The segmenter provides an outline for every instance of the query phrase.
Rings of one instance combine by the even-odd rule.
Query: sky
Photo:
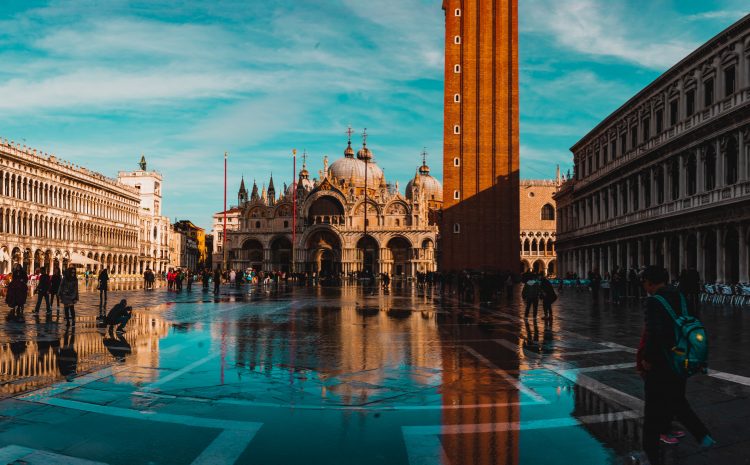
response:
[[[164,213],[172,219],[186,219],[210,229],[212,214],[223,209],[223,153],[229,152],[229,200],[234,204],[241,175],[261,187],[273,172],[277,192],[292,179],[292,149],[308,152],[308,169],[316,176],[325,154],[332,161],[343,155],[348,124],[356,131],[355,146],[361,146],[360,132],[367,127],[369,145],[389,181],[405,186],[421,162],[420,153],[425,147],[433,174],[440,178],[442,164],[444,16],[440,0],[244,0],[181,1],[73,0],[58,1],[0,0],[0,138],[11,139],[113,177],[120,170],[134,170],[144,153],[150,168],[163,173]],[[519,0],[521,140],[521,178],[553,178],[558,163],[565,173],[573,161],[568,148],[634,94],[708,39],[750,12],[745,0]]]

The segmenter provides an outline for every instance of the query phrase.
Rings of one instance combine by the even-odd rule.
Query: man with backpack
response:
[[[668,273],[662,268],[650,265],[642,272],[643,288],[647,294],[645,316],[645,326],[637,358],[638,369],[644,379],[645,402],[643,438],[643,448],[652,465],[663,464],[659,451],[659,443],[674,445],[679,443],[678,439],[684,436],[684,432],[671,430],[671,423],[674,418],[685,426],[703,447],[710,447],[715,444],[706,427],[691,408],[685,396],[687,376],[705,370],[707,350],[704,330],[699,321],[689,315],[684,297],[676,288],[667,285]]]
[[[522,290],[522,298],[525,302],[525,312],[524,317],[526,320],[529,316],[529,312],[533,307],[533,317],[536,321],[537,316],[540,290],[539,287],[539,283],[535,277],[526,281]]]

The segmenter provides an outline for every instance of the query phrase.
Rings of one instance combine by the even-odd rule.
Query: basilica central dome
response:
[[[357,158],[354,157],[354,153],[350,141],[344,153],[344,157],[336,160],[329,166],[328,176],[336,181],[352,183],[355,187],[364,188],[365,184],[365,174],[367,171],[367,187],[377,188],[384,180],[384,174],[382,170],[372,159],[372,151],[365,146],[359,150]]]

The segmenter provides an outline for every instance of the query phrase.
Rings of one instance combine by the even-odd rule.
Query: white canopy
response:
[[[4,249],[0,249],[0,262],[6,262],[4,261],[10,262],[12,261],[11,257],[8,254]]]
[[[100,265],[100,263],[83,255],[76,252],[72,252],[70,256],[70,262],[74,264],[85,265]]]

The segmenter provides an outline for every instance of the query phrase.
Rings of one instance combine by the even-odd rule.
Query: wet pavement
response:
[[[125,296],[137,311],[124,336],[111,335],[95,326],[98,296],[87,292],[77,307],[78,324],[69,330],[56,314],[35,316],[27,309],[23,322],[4,317],[0,323],[0,463],[139,464],[408,464],[412,465],[621,464],[638,448],[643,396],[640,379],[634,370],[634,355],[643,322],[638,306],[616,308],[606,304],[592,305],[589,295],[566,290],[555,304],[556,318],[552,324],[524,322],[518,301],[485,310],[411,288],[384,293],[353,286],[340,288],[289,287],[271,291],[224,288],[218,298],[199,289],[179,294],[162,289],[113,291],[109,297],[110,306]],[[687,395],[720,444],[708,452],[699,451],[691,437],[666,452],[670,464],[750,464],[750,332],[750,309],[706,308],[700,312],[711,340],[711,374],[690,379]]]

